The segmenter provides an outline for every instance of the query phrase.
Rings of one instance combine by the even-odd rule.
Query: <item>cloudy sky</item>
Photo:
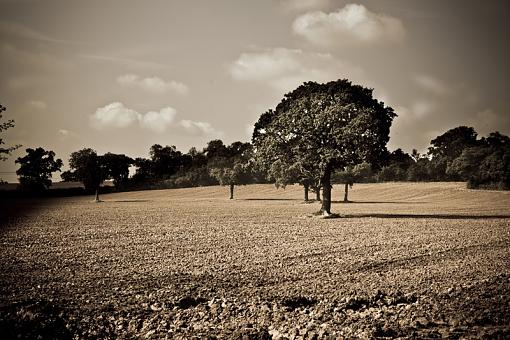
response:
[[[10,181],[15,180],[15,159],[24,153],[24,148],[41,146],[55,151],[66,165],[70,153],[85,147],[95,148],[99,153],[110,152],[146,157],[152,144],[173,145],[185,153],[192,145],[200,149],[210,140],[220,138],[226,142],[249,141],[253,124],[263,112],[276,106],[286,92],[309,80],[322,82],[344,78],[374,89],[376,97],[395,109],[398,115],[391,129],[390,150],[397,148],[426,150],[431,139],[450,128],[461,125],[473,126],[482,135],[496,130],[510,135],[510,43],[510,3],[505,0],[472,1],[468,0],[364,0],[355,2],[336,0],[181,0],[107,0],[70,1],[66,0],[0,0],[0,103],[8,107],[3,119],[15,119],[16,126],[2,134],[7,144],[23,144],[8,161],[0,163],[0,177]]]

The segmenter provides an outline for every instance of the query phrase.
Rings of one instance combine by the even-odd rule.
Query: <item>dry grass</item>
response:
[[[290,336],[293,323],[305,325],[317,318],[296,315],[295,308],[286,307],[287,301],[309,301],[296,309],[315,309],[331,316],[315,322],[331,334],[353,336],[374,336],[375,329],[389,322],[394,335],[413,335],[410,329],[443,333],[443,329],[479,336],[482,329],[501,329],[494,319],[488,326],[477,319],[484,310],[460,315],[456,309],[465,296],[482,299],[489,286],[497,284],[504,293],[498,303],[508,303],[504,311],[490,310],[501,320],[508,320],[510,244],[510,192],[468,190],[463,183],[388,183],[384,184],[356,184],[350,194],[351,204],[333,203],[332,210],[344,217],[337,219],[319,219],[311,215],[320,208],[318,203],[303,204],[302,188],[293,186],[277,191],[271,184],[236,187],[236,200],[228,200],[228,188],[222,187],[146,191],[102,195],[102,204],[91,203],[92,197],[48,199],[41,202],[30,201],[16,206],[17,218],[7,218],[0,232],[0,303],[6,306],[32,299],[48,301],[63,308],[71,315],[113,314],[111,334],[160,334],[180,335],[200,334],[233,335],[225,330],[245,327],[243,319],[253,328],[269,330],[274,337],[284,334]],[[401,325],[389,316],[379,319],[370,313],[370,321],[360,322],[358,313],[367,312],[369,305],[350,316],[345,305],[348,297],[375,297],[378,290],[389,296],[414,295],[418,300],[407,313],[408,325]],[[209,307],[217,299],[223,299],[245,313],[215,318]],[[168,322],[167,328],[143,326],[147,311]],[[184,308],[182,314],[169,314],[183,297],[196,299],[197,307]],[[283,311],[267,317],[259,310],[266,304]],[[82,336],[92,336],[89,327],[71,325],[72,332],[83,332]],[[412,323],[419,317],[424,317],[432,323],[426,328]],[[333,200],[344,198],[340,185],[333,190]],[[186,328],[178,324],[185,313],[189,316]],[[443,296],[459,291],[459,295],[444,300]],[[129,326],[129,318],[139,320],[137,326]],[[334,307],[342,312],[342,319],[335,316]]]

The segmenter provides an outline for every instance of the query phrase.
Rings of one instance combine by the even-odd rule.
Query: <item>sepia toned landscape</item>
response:
[[[0,0],[0,340],[23,339],[280,339],[510,339],[510,44],[510,2],[506,0],[214,0],[107,0]]]
[[[0,331],[12,337],[41,338],[166,338],[215,337],[260,339],[267,338],[382,337],[503,338],[509,334],[510,242],[509,192],[467,190],[464,183],[377,183],[355,185],[350,194],[352,203],[339,203],[334,198],[343,192],[334,187],[333,209],[343,217],[334,219],[318,219],[314,214],[320,206],[317,202],[303,203],[301,187],[293,186],[278,190],[272,185],[251,185],[238,187],[236,200],[228,200],[228,188],[216,187],[131,192],[102,195],[103,203],[90,204],[91,196],[22,201],[22,209],[2,214],[0,274]]]

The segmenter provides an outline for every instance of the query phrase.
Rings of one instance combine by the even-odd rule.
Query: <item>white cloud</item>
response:
[[[164,132],[172,123],[177,112],[176,110],[170,107],[167,107],[160,110],[159,112],[151,111],[139,116],[141,126],[148,129],[158,132]]]
[[[229,71],[234,80],[243,81],[259,82],[270,86],[280,91],[289,91],[294,89],[306,81],[313,81],[324,82],[334,80],[341,78],[346,78],[357,80],[361,78],[362,71],[359,67],[355,67],[335,58],[329,54],[305,52],[298,49],[275,48],[257,52],[252,52],[242,53],[239,58],[230,65]]]
[[[193,134],[197,134],[218,135],[222,135],[223,133],[213,128],[210,123],[197,121],[187,120],[180,120],[179,125],[186,129],[189,132]]]
[[[431,76],[427,75],[420,74],[413,77],[413,81],[419,86],[423,89],[434,94],[439,95],[446,95],[451,93],[451,89],[441,80]]]
[[[43,101],[37,100],[32,100],[28,102],[28,105],[32,108],[39,110],[43,110],[47,108],[47,104]]]
[[[126,108],[122,103],[118,102],[114,102],[96,110],[95,114],[91,117],[92,125],[96,128],[100,129],[106,127],[123,128],[127,127],[140,120],[140,114],[133,110]]]
[[[150,77],[142,78],[137,75],[131,74],[128,74],[117,77],[117,82],[121,85],[126,87],[130,87],[139,88],[145,90],[149,92],[158,93],[174,92],[178,94],[183,95],[187,94],[189,90],[187,86],[183,83],[171,80],[172,81],[166,81],[158,77]]]
[[[399,19],[383,14],[371,12],[365,6],[357,4],[349,4],[342,8],[330,13],[326,13],[321,11],[309,12],[299,16],[294,21],[292,27],[295,33],[305,38],[312,43],[323,46],[339,45],[368,44],[388,42],[397,42],[402,41],[405,35],[405,29],[402,23]]]
[[[175,123],[175,118],[177,114],[176,108],[168,107],[163,108],[158,111],[151,111],[144,113],[140,113],[126,107],[121,102],[114,102],[96,110],[95,114],[90,117],[92,126],[97,129],[112,128],[124,128],[136,126],[158,133],[164,132],[171,128],[180,128],[191,134],[199,135],[222,135],[222,133],[214,128],[210,123],[206,122],[187,120],[181,120]],[[65,130],[58,131],[62,136],[66,136]]]

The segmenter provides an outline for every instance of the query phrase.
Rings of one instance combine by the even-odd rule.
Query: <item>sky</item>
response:
[[[388,148],[425,151],[433,138],[458,125],[473,126],[481,137],[495,130],[510,135],[510,43],[510,2],[503,0],[362,0],[358,1],[324,0],[184,0],[180,1],[162,0],[0,0],[0,103],[8,108],[2,120],[15,119],[15,127],[1,133],[6,145],[22,144],[6,162],[0,162],[0,179],[16,181],[16,158],[24,155],[26,148],[42,147],[52,151],[67,164],[70,153],[89,146],[99,153],[122,153],[132,157],[147,157],[151,144],[173,145],[185,153],[193,146],[200,150],[212,139],[222,139],[225,143],[250,140],[253,125],[262,113],[276,106],[285,95],[306,81],[324,82],[345,78],[374,90],[374,96],[393,108],[398,115],[392,125]]]

